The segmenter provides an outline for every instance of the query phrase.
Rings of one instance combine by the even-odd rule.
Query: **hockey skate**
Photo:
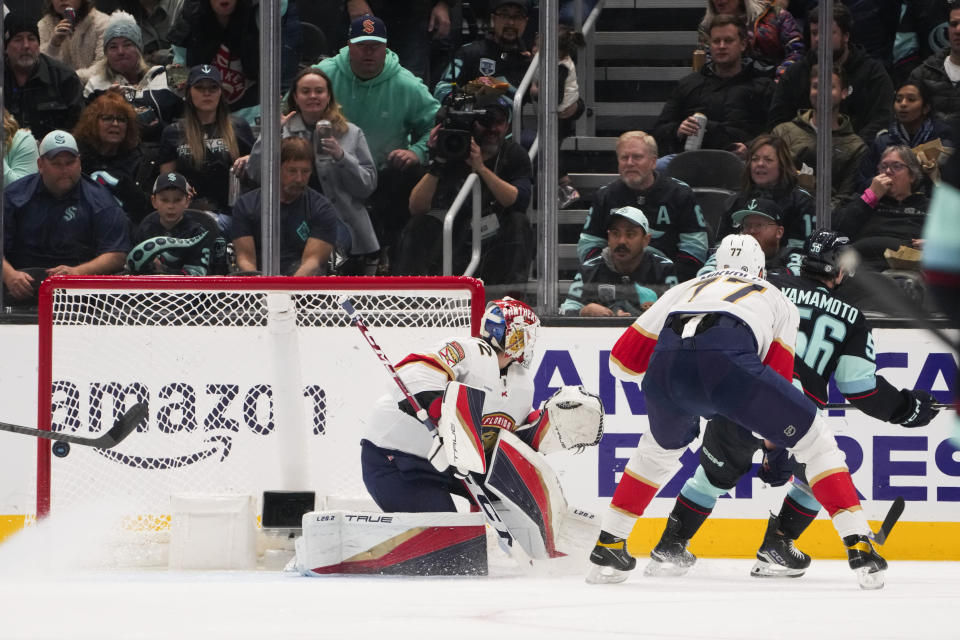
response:
[[[757,560],[751,571],[751,575],[755,577],[788,577],[795,578],[804,575],[806,568],[810,565],[811,557],[795,547],[794,540],[779,532],[780,520],[776,515],[771,514],[765,536],[756,555]]]
[[[651,560],[647,565],[644,571],[645,576],[682,576],[691,568],[696,561],[696,556],[687,550],[688,540],[681,539],[677,533],[681,522],[671,514],[667,520],[667,524],[661,539],[650,554]]]
[[[868,590],[884,588],[884,574],[888,564],[875,550],[869,538],[864,535],[851,535],[843,538],[843,542],[847,549],[849,566],[855,571],[860,587]]]
[[[613,584],[625,581],[629,572],[635,568],[636,561],[626,550],[626,539],[615,536],[605,531],[601,531],[597,542],[590,555],[590,560],[594,565],[586,578],[586,582],[590,584]]]

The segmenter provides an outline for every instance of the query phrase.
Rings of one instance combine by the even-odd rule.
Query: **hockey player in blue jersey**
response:
[[[876,372],[872,335],[862,313],[835,294],[845,275],[839,256],[849,239],[831,230],[817,230],[806,240],[800,278],[784,273],[767,277],[798,308],[800,318],[794,374],[807,396],[821,406],[827,402],[827,384],[832,375],[840,391],[857,409],[874,418],[910,428],[925,426],[937,413],[934,396],[922,390],[897,389]],[[724,417],[710,419],[704,432],[699,466],[693,477],[684,484],[645,572],[649,575],[683,575],[697,559],[686,549],[689,541],[713,510],[718,498],[735,487],[738,480],[752,469],[752,459],[758,448],[766,451],[765,461],[758,475],[773,486],[785,484],[795,472],[793,459],[783,448],[773,448]],[[803,478],[794,480],[778,515],[771,515],[751,575],[762,577],[801,577],[810,563],[810,557],[795,547],[794,540],[810,525],[821,507]]]

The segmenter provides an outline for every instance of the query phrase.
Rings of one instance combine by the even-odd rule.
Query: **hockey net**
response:
[[[183,493],[233,493],[260,496],[264,490],[316,490],[320,507],[324,497],[365,498],[360,472],[359,445],[371,405],[391,384],[375,355],[337,303],[340,297],[348,294],[388,357],[396,362],[411,351],[452,335],[476,335],[484,304],[482,284],[472,278],[314,278],[56,277],[45,280],[40,293],[39,426],[84,437],[103,434],[122,411],[140,401],[149,403],[148,425],[108,451],[73,445],[67,457],[52,457],[49,440],[38,444],[37,517],[68,509],[93,509],[108,505],[126,539],[161,541],[169,528],[171,496]]]

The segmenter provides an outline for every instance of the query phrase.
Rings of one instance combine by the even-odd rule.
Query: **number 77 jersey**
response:
[[[733,316],[741,320],[753,333],[761,360],[789,381],[793,376],[793,358],[799,320],[797,308],[770,282],[738,271],[725,270],[706,274],[696,279],[683,282],[669,290],[628,328],[613,347],[610,358],[610,370],[617,378],[638,383],[645,372],[659,336],[670,316],[720,313]]]

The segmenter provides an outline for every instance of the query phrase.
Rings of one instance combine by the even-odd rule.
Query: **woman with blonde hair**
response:
[[[73,132],[78,144],[83,172],[109,189],[119,201],[131,222],[138,224],[152,209],[146,193],[150,178],[140,146],[140,135],[135,110],[118,91],[108,91],[96,99],[84,110]]]
[[[49,0],[46,12],[37,24],[41,46],[41,52],[61,62],[75,71],[83,84],[89,79],[93,71],[93,65],[104,57],[103,44],[103,36],[108,23],[108,16],[95,8],[91,0]]]
[[[8,185],[14,181],[38,171],[37,161],[39,157],[37,142],[29,130],[20,128],[15,118],[8,111],[4,110],[3,123],[4,147],[3,174],[4,186]]]
[[[230,197],[231,168],[238,157],[249,153],[253,143],[253,134],[246,121],[231,114],[223,94],[221,72],[213,65],[198,65],[191,69],[187,78],[183,118],[165,128],[162,134],[158,159],[161,173],[177,172],[183,175],[197,192],[191,207],[217,213],[223,231],[228,227],[232,204]]]
[[[311,186],[331,200],[351,235],[350,262],[339,269],[340,274],[374,275],[380,248],[366,206],[366,200],[377,186],[377,173],[363,132],[360,128],[346,120],[334,95],[330,80],[326,73],[316,68],[308,67],[300,71],[294,80],[286,101],[286,107],[289,112],[282,121],[281,138],[300,137],[310,142],[314,151],[314,163],[315,177],[311,179]],[[242,159],[238,164],[238,168],[245,166],[246,175],[258,182],[260,173],[260,142],[258,141],[246,164]],[[324,121],[329,122],[329,132],[324,130]]]

